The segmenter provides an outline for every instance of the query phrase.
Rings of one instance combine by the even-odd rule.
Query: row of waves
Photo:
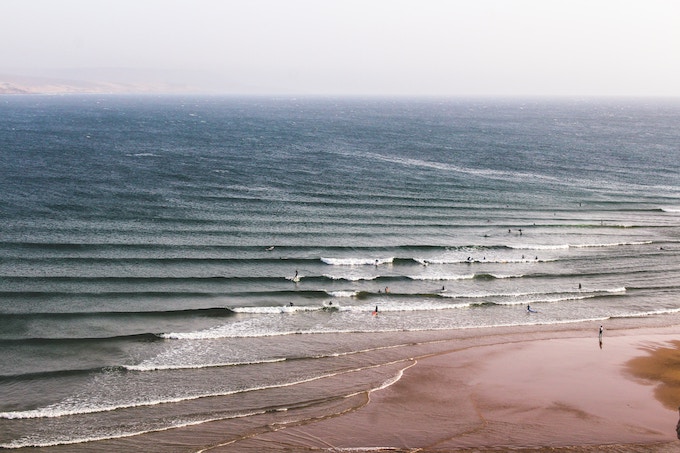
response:
[[[351,201],[339,200],[340,196],[333,194],[334,199],[319,201],[296,200],[295,204],[309,207],[351,209],[356,214],[350,219],[331,215],[320,216],[315,220],[289,216],[272,218],[268,209],[275,200],[264,200],[259,197],[248,197],[240,198],[219,196],[212,199],[187,195],[187,199],[206,201],[245,203],[249,218],[265,218],[269,220],[269,225],[279,223],[287,225],[318,226],[348,226],[363,228],[397,228],[412,225],[430,228],[458,228],[462,226],[460,221],[464,216],[468,226],[479,228],[487,227],[488,216],[479,212],[474,205],[462,206],[458,203],[453,206],[449,203],[428,204],[419,199],[416,207],[412,201],[406,204],[391,201],[386,204],[390,208],[379,208],[374,194],[370,200],[355,199]],[[219,219],[219,211],[208,217],[179,218],[175,216],[154,216],[153,223],[138,223],[137,209],[112,211],[119,216],[101,210],[94,218],[87,217],[91,230],[103,232],[114,232],[122,230],[113,221],[127,221],[133,223],[135,232],[146,233],[154,231],[169,232],[180,230],[190,233],[205,234],[229,232],[244,225],[244,219],[227,215]],[[589,220],[622,213],[656,213],[677,214],[674,208],[623,207],[619,206],[607,207],[601,205],[597,209],[578,212],[585,217],[578,221],[558,223],[548,218],[556,213],[573,213],[568,209],[532,207],[532,220],[545,220],[545,226],[554,228],[569,227],[595,228],[603,225]],[[76,215],[82,206],[72,204],[46,203],[43,207],[42,213],[68,211]],[[35,228],[31,218],[18,210],[15,225],[26,223]],[[496,207],[501,213],[512,213],[521,210],[508,207]],[[510,228],[516,225],[505,222],[493,225],[499,228]],[[12,209],[11,205],[0,202],[0,204]],[[64,222],[62,227],[67,228],[70,223]],[[357,213],[356,207],[365,208]],[[152,202],[151,207],[161,207]]]
[[[3,277],[4,283],[30,283],[34,285],[30,290],[9,290],[0,291],[0,298],[11,299],[38,299],[42,300],[72,298],[103,299],[129,299],[162,298],[166,299],[187,298],[197,299],[204,298],[240,298],[269,297],[273,298],[290,297],[306,299],[324,299],[330,297],[355,297],[359,298],[384,297],[381,286],[413,281],[440,283],[469,280],[486,281],[513,279],[557,279],[572,280],[578,278],[599,277],[618,274],[616,270],[585,273],[538,273],[516,274],[485,273],[420,275],[412,276],[391,275],[359,276],[335,276],[331,275],[287,277],[38,277]],[[290,289],[236,291],[207,289],[203,291],[197,291],[195,287],[190,290],[164,288],[157,290],[142,290],[139,286],[145,284],[154,284],[165,286],[175,283],[195,284],[201,281],[235,283],[242,281],[262,287],[269,283],[288,283],[295,286]],[[305,289],[304,282],[319,283],[345,282],[350,283],[364,281],[374,283],[381,288],[376,291],[347,289]],[[108,283],[118,286],[129,284],[136,286],[128,291],[122,289],[109,291],[100,289],[90,291],[83,289],[58,290],[52,285],[58,283],[98,285]],[[391,292],[389,297],[467,297],[450,291],[445,293],[438,289],[432,292],[404,293]],[[656,273],[658,271],[641,269],[636,274]],[[49,286],[43,290],[37,289],[39,283]]]
[[[89,375],[103,373],[122,373],[157,372],[187,369],[197,369],[261,365],[294,360],[302,360],[310,358],[317,359],[327,357],[337,357],[338,353],[309,357],[284,357],[250,361],[222,363],[207,363],[192,365],[184,365],[168,366],[149,364],[125,365],[75,370],[66,370],[43,372],[18,376],[0,376],[0,383],[19,379],[25,380],[78,375]],[[0,419],[26,419],[57,418],[67,416],[105,412],[126,408],[149,406],[178,402],[213,396],[221,396],[263,389],[258,387],[230,391],[224,393],[205,395],[190,395],[164,400],[150,401],[110,406],[88,406],[80,408],[72,407],[49,406],[44,408],[20,411],[0,412]],[[636,318],[671,313],[679,313],[680,309],[669,309],[667,310],[656,310],[643,313],[636,313],[628,315],[620,315],[616,318]],[[580,319],[564,321],[562,323],[577,323],[587,321],[604,321],[612,317]],[[367,351],[351,351],[343,354],[355,354]],[[302,332],[294,332],[295,335]]]
[[[182,258],[187,251],[204,252],[220,252],[237,251],[240,255],[246,252],[304,252],[320,250],[316,246],[306,246],[274,245],[266,247],[221,245],[178,245],[139,243],[90,243],[48,242],[22,242],[0,241],[0,249],[7,250],[17,249],[24,250],[47,250],[67,252],[103,252],[113,250],[127,250],[150,251],[182,253],[177,259]],[[484,245],[477,244],[449,246],[435,245],[405,245],[389,247],[390,250],[414,251],[437,251],[448,252],[453,251],[518,250],[561,250],[573,248],[595,248],[653,244],[652,240],[644,241],[624,241],[593,243],[533,244],[506,244]],[[383,253],[387,247],[364,247],[324,246],[322,250],[338,252],[358,251]],[[374,264],[372,259],[365,264]]]
[[[15,320],[41,319],[58,320],[93,318],[159,317],[166,318],[178,317],[184,319],[188,317],[227,317],[237,313],[279,313],[283,309],[291,312],[317,310],[327,306],[252,306],[218,307],[176,310],[141,311],[61,312],[2,313],[3,319],[8,322]],[[556,294],[567,295],[567,299],[576,298],[592,297],[626,292],[626,287],[587,291],[546,293],[534,292],[461,294],[455,293],[447,293],[443,291],[430,293],[395,293],[373,292],[353,290],[329,291],[309,291],[304,294],[306,299],[326,300],[330,297],[350,300],[354,299],[363,300],[374,298],[384,298],[409,300],[416,299],[421,301],[429,298],[436,299],[462,299],[519,298],[533,296],[540,296],[548,298]],[[408,311],[412,309],[407,303],[401,302],[399,311]],[[432,309],[451,308],[440,304],[435,304]],[[417,309],[422,310],[424,305],[418,302]],[[465,305],[476,305],[479,303],[473,302]],[[300,294],[292,291],[288,294]]]
[[[418,275],[412,276],[390,275],[360,276],[299,276],[297,281],[292,277],[159,277],[4,277],[6,290],[0,290],[0,299],[19,301],[60,301],[69,300],[108,301],[123,300],[129,302],[151,300],[238,300],[254,299],[261,300],[326,300],[330,298],[383,299],[389,295],[390,299],[409,298],[459,298],[494,297],[483,292],[478,294],[462,293],[452,289],[445,289],[444,283],[468,280],[473,281],[488,281],[512,279],[534,280],[549,279],[554,281],[613,276],[618,275],[615,269],[588,273],[543,273],[511,274],[487,273]],[[387,295],[382,288],[414,281],[429,283],[438,287],[429,290],[412,292],[392,291]],[[222,312],[202,308],[198,311],[188,310],[165,312],[164,316],[184,316],[188,313],[197,313],[203,316],[221,316]],[[361,281],[369,282],[375,285],[376,289],[330,288],[319,289],[318,286],[335,286],[343,282],[350,284]],[[652,269],[640,269],[635,271],[636,275],[655,275],[659,271]],[[15,304],[13,310],[6,307],[2,315],[6,320],[21,306]],[[250,287],[242,292],[233,284],[244,281]],[[250,286],[266,288],[268,284],[278,284],[276,289],[253,290]],[[29,284],[31,289],[24,290],[8,288],[12,286],[22,287]],[[48,316],[73,316],[68,313],[52,313]],[[205,285],[203,291],[196,285],[201,282],[217,284]],[[105,284],[114,289],[108,290],[100,288]],[[287,283],[291,287],[281,288],[281,283]],[[145,312],[140,312],[139,316],[144,316]],[[155,312],[146,312],[148,316]]]
[[[370,365],[339,371],[335,371],[291,382],[286,382],[246,388],[216,392],[186,395],[172,398],[165,398],[154,400],[132,401],[126,403],[114,404],[89,405],[80,407],[55,405],[42,408],[20,411],[0,412],[0,419],[34,419],[57,418],[68,416],[109,412],[121,409],[127,409],[188,401],[211,397],[220,397],[275,388],[289,387],[303,383],[386,365],[398,363],[399,362],[389,362],[384,364]],[[291,360],[301,360],[305,357],[289,359],[285,358],[255,362],[232,363],[208,365],[202,368],[232,366],[253,365],[273,363]],[[132,367],[119,366],[100,369],[81,370],[82,373],[123,373],[137,370]],[[400,345],[381,347],[358,351],[353,351],[341,354],[323,355],[312,357],[316,359],[346,355],[359,354],[389,348],[400,347]],[[381,384],[381,388],[395,381],[394,377],[387,382]],[[0,448],[8,448],[1,445]]]
[[[147,317],[165,318],[180,317],[184,319],[191,317],[230,317],[239,313],[255,315],[290,314],[318,311],[341,311],[366,312],[367,303],[353,303],[354,298],[360,298],[360,292],[348,292],[336,296],[347,298],[346,302],[339,301],[304,305],[283,305],[216,307],[204,309],[158,311],[120,312],[29,313],[23,314],[16,313],[3,315],[6,323],[47,320],[56,322],[83,318],[125,320],[135,317]],[[523,305],[529,302],[533,304],[552,303],[617,296],[627,293],[627,288],[621,287],[581,292],[555,292],[551,293],[529,292],[477,294],[463,295],[431,294],[418,295],[438,297],[439,301],[428,302],[420,299],[414,301],[411,294],[396,295],[408,300],[382,306],[381,312],[418,312],[480,307]],[[205,339],[205,333],[196,334],[186,334],[144,333],[109,337],[19,338],[0,339],[0,345],[30,345],[84,343],[119,342],[123,341],[142,342],[158,341],[164,339]],[[276,333],[267,333],[262,336],[278,335]]]
[[[11,322],[19,320],[41,320],[60,321],[74,319],[101,318],[114,318],[126,319],[132,316],[140,318],[149,317],[178,318],[185,319],[188,317],[226,317],[231,316],[235,313],[231,309],[224,307],[213,307],[209,308],[203,308],[176,310],[146,311],[99,311],[79,312],[56,312],[8,313],[2,314],[3,319],[7,322]]]

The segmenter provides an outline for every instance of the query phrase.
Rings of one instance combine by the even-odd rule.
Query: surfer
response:
[[[378,313],[378,306],[376,305],[374,312],[372,313],[375,317]]]
[[[527,312],[530,313],[536,313],[538,312],[534,310],[529,306],[531,305],[527,305]]]
[[[274,246],[269,246],[271,247],[267,247],[266,250],[266,251],[270,251],[274,250]]]

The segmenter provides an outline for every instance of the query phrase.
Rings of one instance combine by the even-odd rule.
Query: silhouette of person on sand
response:
[[[599,328],[599,334],[598,336],[600,349],[602,349],[603,341],[603,328],[602,324]]]

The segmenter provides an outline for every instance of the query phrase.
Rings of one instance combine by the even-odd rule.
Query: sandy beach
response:
[[[675,328],[606,331],[601,348],[593,331],[547,332],[523,339],[527,334],[512,333],[498,337],[492,344],[466,347],[408,361],[399,379],[391,385],[369,392],[362,401],[361,395],[354,396],[356,406],[341,413],[309,420],[290,418],[271,425],[268,430],[258,430],[208,447],[203,451],[483,451],[563,449],[570,451],[592,451],[606,447],[608,451],[676,451],[680,444],[675,431],[678,415],[671,397],[662,402],[654,396],[661,389],[659,381],[638,377],[649,365],[649,360],[636,364],[629,361],[637,357],[650,357],[650,353],[661,348],[674,348]]]
[[[430,340],[412,343],[400,351],[401,357],[355,373],[339,374],[307,383],[310,397],[297,405],[238,418],[224,419],[133,436],[48,448],[50,452],[137,451],[180,452],[344,452],[443,452],[454,451],[675,452],[680,446],[676,433],[680,392],[677,384],[679,351],[676,326],[657,327],[654,318],[631,320],[612,320],[606,327],[602,343],[598,343],[598,324],[528,326],[419,333]],[[363,389],[346,395],[335,390],[348,381]],[[225,399],[215,398],[195,404],[227,404]],[[311,395],[321,389],[329,396],[317,401]],[[376,371],[387,380],[377,386]],[[401,333],[404,340],[415,333]]]
[[[428,452],[465,451],[555,451],[672,452],[680,447],[676,432],[679,405],[677,327],[654,327],[654,320],[637,320],[642,327],[631,328],[631,319],[609,322],[601,344],[598,340],[597,324],[529,326],[419,333],[427,338],[400,349],[398,358],[348,374],[341,373],[307,383],[310,395],[320,390],[327,395],[321,400],[309,399],[283,409],[251,414],[244,418],[224,419],[133,436],[48,448],[51,452],[69,451],[250,452],[275,451],[298,452],[327,451],[375,452],[379,451]],[[351,381],[361,390],[348,394],[338,393],[339,383]],[[197,405],[227,404],[225,399],[196,400]],[[415,333],[402,333],[404,340]],[[376,381],[376,372],[386,381]]]

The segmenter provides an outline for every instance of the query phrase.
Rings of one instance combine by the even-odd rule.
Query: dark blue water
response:
[[[605,321],[612,318],[671,317],[680,312],[680,130],[680,102],[653,100],[367,100],[82,96],[16,96],[0,98],[0,361],[0,445],[6,447],[51,445],[117,437],[243,415],[247,410],[266,411],[284,392],[292,405],[308,397],[300,384],[391,359],[384,351],[401,341],[390,332],[450,331],[464,328]],[[214,397],[227,398],[227,408],[185,406]],[[395,371],[388,367],[370,383],[378,385]],[[359,333],[386,333],[379,345]],[[527,316],[527,304],[539,312]]]

